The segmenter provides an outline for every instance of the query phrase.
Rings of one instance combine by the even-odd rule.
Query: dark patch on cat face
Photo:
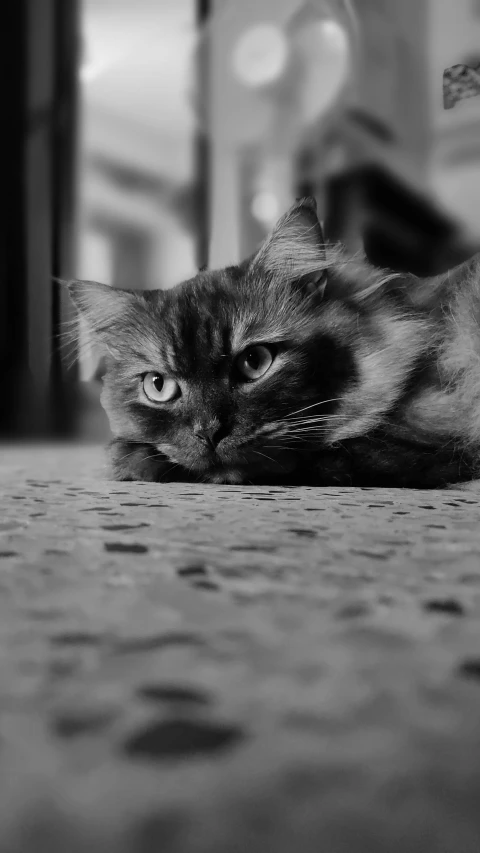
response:
[[[213,722],[197,720],[177,720],[173,719],[149,724],[126,740],[124,744],[124,750],[130,757],[135,758],[155,760],[170,759],[183,759],[201,755],[208,755],[220,753],[230,749],[237,745],[244,737],[242,730],[237,726],[219,722]]]

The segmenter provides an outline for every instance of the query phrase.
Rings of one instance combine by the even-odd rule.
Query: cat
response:
[[[119,480],[338,486],[441,487],[476,478],[480,468],[480,261],[476,257],[449,273],[429,280],[374,268],[362,254],[351,257],[341,245],[326,244],[313,199],[307,198],[295,202],[254,255],[239,265],[202,273],[168,291],[123,291],[96,282],[69,282],[70,296],[105,355],[106,371],[101,399],[114,435],[108,450],[111,475]]]

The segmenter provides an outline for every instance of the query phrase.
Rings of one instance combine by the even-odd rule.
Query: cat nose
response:
[[[217,425],[204,427],[195,427],[193,431],[195,436],[202,442],[207,445],[208,448],[213,451],[216,447],[221,439],[222,435],[221,430]]]

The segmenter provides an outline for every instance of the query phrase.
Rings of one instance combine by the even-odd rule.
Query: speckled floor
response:
[[[151,853],[434,853],[479,853],[480,844],[480,492],[436,492],[294,489],[109,483],[103,476],[100,449],[63,447],[5,448],[0,452],[1,502],[0,531],[0,853]]]

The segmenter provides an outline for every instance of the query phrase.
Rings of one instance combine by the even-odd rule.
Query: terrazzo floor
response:
[[[0,452],[0,853],[151,853],[452,853],[479,853],[480,841],[480,491],[422,491],[126,484],[106,480],[99,447],[4,447]]]

